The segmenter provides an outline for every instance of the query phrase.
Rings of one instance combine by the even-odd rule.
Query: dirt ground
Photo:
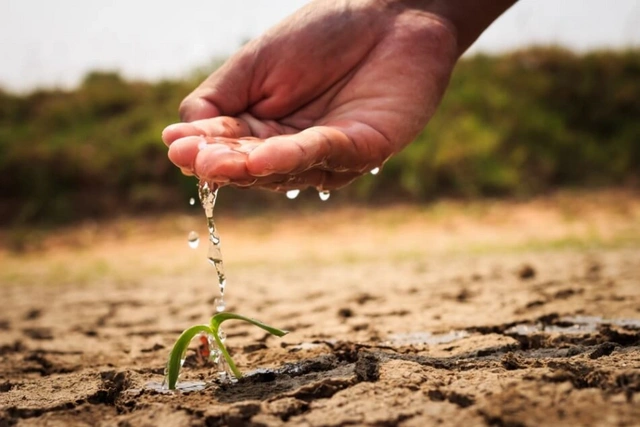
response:
[[[244,218],[218,218],[228,274],[227,309],[292,331],[283,338],[275,338],[248,324],[226,322],[227,344],[245,377],[233,385],[217,383],[215,367],[198,363],[191,349],[180,380],[206,382],[203,390],[168,393],[157,390],[171,346],[183,328],[209,321],[217,292],[204,247],[189,250],[185,235],[192,229],[205,232],[202,215],[128,219],[99,224],[87,223],[49,233],[0,232],[0,301],[0,426],[116,425],[121,426],[269,426],[286,425],[319,426],[370,425],[380,426],[475,425],[516,426],[561,425],[640,426],[640,195],[626,190],[560,194],[525,202],[438,202],[428,207],[360,208],[331,209],[330,201],[304,211],[274,214]]]

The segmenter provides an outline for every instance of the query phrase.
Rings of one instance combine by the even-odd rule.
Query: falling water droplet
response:
[[[222,297],[218,299],[217,302],[216,308],[217,312],[221,312],[225,311],[226,307],[226,304],[223,298]]]
[[[300,193],[300,190],[298,189],[293,189],[295,190],[290,190],[286,192],[286,196],[287,198],[292,200],[296,198],[297,198]]]
[[[195,205],[195,198],[191,197],[193,198],[190,198],[189,203],[191,206]]]
[[[188,235],[188,244],[190,248],[195,249],[199,246],[200,239],[198,233],[194,231],[191,231]]]
[[[329,199],[330,197],[330,192],[328,191],[322,191],[320,192],[319,193],[319,198],[323,201],[325,201]]]
[[[372,175],[376,175],[380,172],[380,168],[378,167],[375,168],[370,171],[370,172]]]

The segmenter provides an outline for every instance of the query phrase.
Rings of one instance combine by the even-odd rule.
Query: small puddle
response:
[[[517,324],[505,330],[503,333],[509,335],[522,335],[527,336],[542,333],[585,334],[598,332],[600,327],[606,325],[613,325],[629,329],[640,330],[640,319],[607,319],[596,316],[567,316],[556,319],[549,323],[540,322],[534,323],[523,323]],[[471,335],[470,330],[453,330],[446,333],[414,332],[393,334],[388,337],[387,344],[400,346],[407,345],[434,345],[450,343],[467,337]]]
[[[153,381],[145,384],[144,389],[147,390],[151,390],[163,394],[172,394],[177,391],[184,393],[188,393],[200,391],[204,390],[207,386],[207,383],[200,381],[189,381],[177,382],[175,390],[171,390],[167,388],[166,384],[162,382]]]
[[[606,319],[596,316],[568,316],[559,318],[550,324],[545,324],[541,322],[535,324],[525,323],[516,325],[506,330],[505,334],[527,335],[531,335],[539,333],[553,333],[578,334],[595,333],[602,325],[613,325],[631,329],[640,329],[640,320],[636,319]]]

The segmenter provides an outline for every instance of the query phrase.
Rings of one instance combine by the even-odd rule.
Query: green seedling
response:
[[[210,334],[214,339],[222,355],[228,364],[232,372],[237,379],[241,378],[242,374],[238,369],[219,336],[219,329],[222,322],[231,319],[241,320],[252,324],[276,336],[281,337],[289,332],[272,327],[261,322],[241,315],[225,312],[221,312],[212,317],[209,325],[195,325],[185,330],[179,337],[173,347],[169,357],[169,361],[167,365],[167,378],[168,388],[172,390],[175,389],[182,363],[182,359],[190,343],[198,334],[203,333]]]

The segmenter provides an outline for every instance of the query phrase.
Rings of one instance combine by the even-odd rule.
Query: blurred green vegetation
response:
[[[461,197],[534,195],[561,186],[595,186],[636,185],[640,176],[640,50],[595,52],[580,55],[558,48],[535,48],[499,56],[476,56],[460,61],[444,100],[435,117],[414,143],[388,162],[379,176],[366,176],[334,195],[333,199],[361,202],[398,201],[422,202],[441,195]],[[177,106],[203,76],[183,81],[129,82],[114,73],[92,72],[74,91],[40,90],[21,96],[0,90],[0,224],[57,224],[84,218],[188,208],[187,198],[195,196],[195,179],[185,177],[166,159],[166,148],[159,139],[164,126],[177,120]],[[266,207],[289,206],[283,196],[261,191],[224,189],[221,207],[256,212]],[[309,191],[302,200],[318,200]]]

